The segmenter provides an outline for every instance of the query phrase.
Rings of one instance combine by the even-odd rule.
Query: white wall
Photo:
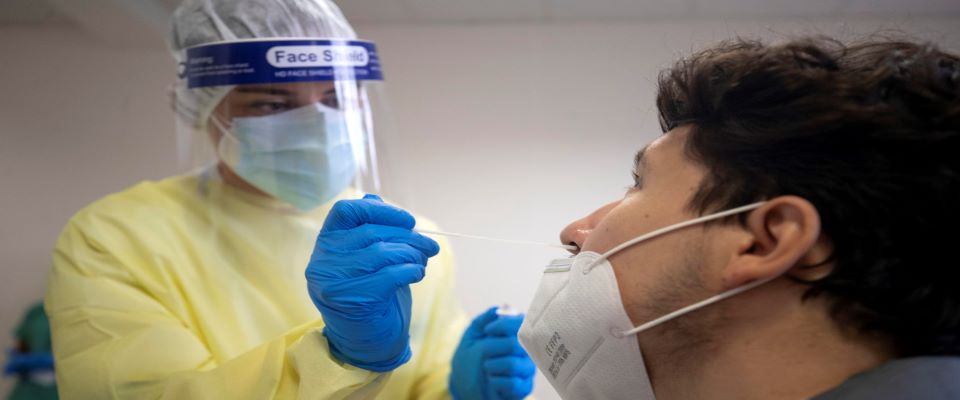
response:
[[[110,192],[119,190],[142,179],[156,179],[175,172],[176,165],[173,126],[165,90],[172,77],[172,65],[159,41],[147,44],[146,50],[112,49],[98,45],[83,33],[70,27],[0,27],[0,188],[0,347],[11,346],[11,333],[26,307],[42,298],[54,240],[69,217],[84,205]],[[10,380],[4,379],[0,393],[5,397]]]
[[[882,29],[899,29],[956,51],[960,46],[960,20],[912,20],[890,21],[734,21],[613,24],[428,26],[358,26],[362,36],[378,41],[384,62],[388,91],[400,135],[381,139],[405,160],[392,166],[418,184],[408,190],[413,207],[451,231],[529,240],[554,241],[564,224],[621,195],[628,183],[632,153],[659,133],[653,101],[656,73],[679,56],[714,40],[740,35],[778,38],[797,33],[824,33],[849,38]],[[158,178],[178,171],[175,138],[165,90],[175,70],[158,40],[138,50],[106,48],[71,27],[0,27],[0,236],[0,344],[8,346],[7,338],[24,307],[42,296],[53,240],[70,215],[88,202],[140,180]],[[525,308],[539,280],[539,268],[562,251],[452,239],[460,267],[458,283],[460,299],[471,314],[503,301]],[[536,393],[539,399],[557,398],[541,379]]]

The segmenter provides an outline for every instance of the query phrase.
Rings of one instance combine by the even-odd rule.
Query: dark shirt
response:
[[[840,385],[813,398],[813,400],[865,400],[920,399],[927,400],[960,399],[960,357],[943,357],[922,357],[899,359],[885,363],[878,367],[853,376]]]

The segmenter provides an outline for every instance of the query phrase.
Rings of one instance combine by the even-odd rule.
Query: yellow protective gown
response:
[[[304,271],[323,220],[333,202],[305,215],[277,201],[229,187],[208,173],[175,177],[155,182],[145,182],[99,200],[76,214],[67,224],[56,245],[45,306],[51,320],[58,386],[63,399],[123,398],[216,399],[259,399],[278,398],[343,399],[347,398],[422,399],[448,398],[447,385],[450,360],[467,321],[453,295],[453,265],[447,244],[441,241],[441,253],[429,261],[425,279],[412,286],[411,361],[388,374],[375,373],[340,362],[329,354],[320,315],[307,295]],[[418,218],[418,226],[429,228],[430,224]]]

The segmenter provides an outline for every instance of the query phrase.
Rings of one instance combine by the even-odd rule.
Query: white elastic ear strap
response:
[[[588,271],[614,254],[640,242],[671,232],[691,226],[731,216],[756,209],[762,206],[765,202],[759,202],[713,214],[677,224],[658,229],[625,242],[604,253],[584,270]],[[682,315],[704,307],[754,288],[775,279],[777,276],[752,282],[726,292],[716,295],[697,303],[682,308],[628,330],[619,333],[624,336],[636,334]]]
[[[596,260],[587,267],[587,271],[591,269],[595,266],[614,254],[636,244],[661,235],[691,226],[723,218],[756,209],[763,205],[766,202],[758,202],[752,204],[728,210],[661,228],[627,241],[611,249],[604,253]]]
[[[696,310],[744,292],[776,279],[778,276],[773,277],[752,282],[723,293],[713,296],[702,301],[682,308],[628,330],[621,333],[622,336],[627,336],[647,330],[667,321]]]

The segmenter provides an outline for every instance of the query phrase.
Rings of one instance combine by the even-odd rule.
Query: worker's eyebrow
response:
[[[238,87],[236,90],[243,93],[257,93],[274,95],[291,96],[294,94],[289,90],[279,88],[261,87]]]

